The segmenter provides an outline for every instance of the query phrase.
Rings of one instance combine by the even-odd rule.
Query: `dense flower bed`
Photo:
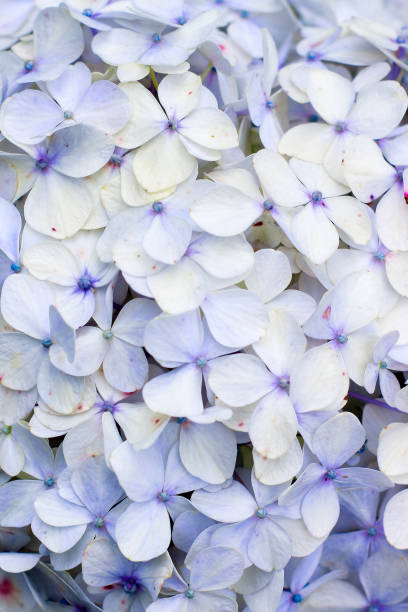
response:
[[[147,612],[371,612],[408,610],[408,387],[404,386],[408,368],[408,101],[408,4],[402,0],[0,0],[0,612],[66,611]]]

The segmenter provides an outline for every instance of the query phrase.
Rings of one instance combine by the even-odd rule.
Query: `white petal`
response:
[[[283,155],[287,155],[297,157],[304,160],[318,163],[322,163],[329,147],[336,137],[332,127],[324,124],[316,123],[309,123],[296,126],[288,130],[281,139],[279,145],[279,152]]]
[[[162,271],[148,278],[148,285],[158,304],[163,311],[173,314],[181,313],[199,307],[207,292],[207,276],[201,268],[193,261],[189,257],[185,257],[177,264],[166,268]]]
[[[194,158],[190,154],[182,143],[178,135],[172,130],[166,130],[139,148],[133,160],[133,168],[137,179],[144,189],[150,192],[157,192],[181,183],[189,177],[193,171],[195,166]]]
[[[187,72],[179,75],[169,75],[163,78],[158,89],[158,96],[161,103],[165,109],[168,117],[179,120],[184,118],[198,106],[201,92],[202,84],[199,76],[191,72]]]
[[[249,434],[255,449],[263,456],[273,459],[277,459],[286,453],[292,445],[296,435],[298,426],[296,415],[290,400],[285,392],[275,392],[269,394],[259,403],[252,416],[249,427]]]
[[[286,482],[291,479],[298,473],[302,466],[303,460],[303,454],[302,449],[296,437],[292,443],[287,452],[276,459],[271,459],[258,453],[254,448],[253,454],[255,474],[262,484],[269,485],[277,485]]]
[[[41,142],[45,137],[53,133],[57,126],[63,119],[63,112],[59,106],[48,96],[42,92],[29,89],[16,94],[8,98],[2,108],[0,116],[0,123],[3,134],[12,140],[27,144],[33,144]],[[25,121],[29,112],[31,118],[30,122]]]
[[[326,214],[333,223],[351,237],[356,244],[363,245],[368,243],[372,233],[371,219],[367,210],[367,206],[358,201],[357,199],[350,196],[342,196],[340,197],[333,197],[325,200],[326,210]]]
[[[222,150],[232,148],[238,146],[238,136],[234,125],[228,115],[220,110],[212,108],[201,108],[193,111],[179,123],[178,131],[183,135],[202,146],[212,149]]]
[[[351,82],[333,71],[315,69],[308,73],[307,93],[312,105],[326,122],[334,124],[345,120],[354,101],[355,94]]]
[[[408,505],[407,490],[399,492],[390,499],[386,506],[384,514],[384,531],[388,542],[397,549],[404,549],[408,548],[408,525],[407,521],[408,511]]]
[[[200,369],[194,364],[188,364],[165,374],[156,377],[147,382],[143,389],[143,394],[144,400],[150,409],[156,412],[164,413],[173,416],[180,417],[201,414],[203,407],[201,392],[202,380],[202,374]]]
[[[377,206],[376,211],[376,218],[378,233],[382,243],[391,250],[408,250],[408,207],[405,201],[403,190],[400,185],[396,184],[382,197]]]
[[[270,150],[265,149],[256,153],[253,159],[253,164],[262,186],[265,193],[272,201],[278,205],[288,207],[293,207],[308,202],[310,198],[305,188],[299,181],[284,158],[280,155]]]
[[[327,217],[322,207],[309,203],[299,212],[294,215],[291,225],[291,232],[294,241],[299,250],[309,258],[313,263],[320,264],[325,262],[336,250],[338,246],[339,239],[337,231]]]
[[[213,493],[203,490],[198,490],[194,492],[191,498],[192,504],[202,513],[217,521],[229,523],[240,522],[250,517],[256,512],[257,506],[255,500],[245,487],[236,481],[233,481],[229,487],[221,489]]]

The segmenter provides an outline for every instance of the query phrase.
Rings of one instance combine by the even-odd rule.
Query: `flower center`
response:
[[[327,471],[325,475],[326,480],[332,480],[336,479],[337,475],[335,470],[331,469]]]
[[[46,158],[39,158],[41,159],[37,160],[35,166],[36,164],[37,169],[43,171],[47,169],[49,165],[49,160]]]
[[[317,114],[311,114],[309,117],[309,122],[315,123],[313,122],[318,122],[319,117],[318,116]]]
[[[117,155],[118,154],[113,154],[110,159],[109,162],[110,164],[114,166],[119,167],[121,166],[122,159],[121,156]]]
[[[19,273],[21,270],[21,265],[17,262],[12,262],[10,266],[11,270],[16,273]]]
[[[77,285],[81,290],[86,291],[90,289],[93,285],[93,281],[91,277],[87,274],[85,274],[80,278],[78,279],[77,284]]]
[[[266,103],[266,107],[269,109],[274,109],[276,106],[275,102],[271,100],[268,100]]]
[[[71,120],[73,116],[73,112],[68,110],[66,111],[64,111],[64,119],[69,120],[70,118]]]
[[[152,209],[157,213],[161,213],[162,212],[164,207],[162,202],[158,201],[154,201],[152,205]]]
[[[163,491],[159,493],[158,497],[160,500],[161,501],[165,503],[166,502],[170,499],[170,498],[169,494],[165,491]]]
[[[407,41],[406,37],[400,35],[396,38],[396,42],[399,44],[405,44]]]
[[[84,10],[83,8],[82,14],[87,17],[92,17],[93,13],[92,9],[90,8],[85,8]]]
[[[348,339],[349,338],[345,335],[340,333],[340,334],[337,335],[335,341],[339,344],[343,344],[347,343]]]
[[[346,126],[345,122],[341,121],[339,122],[337,122],[334,127],[336,132],[339,133],[343,133],[345,130],[346,132]]]
[[[368,608],[368,612],[379,612],[379,607],[376,605],[372,605]]]
[[[187,21],[185,17],[184,16],[180,16],[177,20],[178,25],[185,25],[185,24]]]
[[[388,366],[387,362],[383,360],[379,362],[379,368],[382,369],[386,369]]]
[[[373,526],[367,529],[367,534],[372,537],[377,535],[377,528]]]
[[[108,412],[113,413],[115,410],[115,405],[111,403],[107,402],[104,402],[101,407],[104,412]]]
[[[266,518],[267,514],[265,508],[259,508],[256,513],[257,518],[262,519]]]
[[[168,128],[174,131],[176,131],[178,127],[178,123],[177,120],[173,119],[168,121]]]
[[[312,201],[318,203],[316,202],[321,202],[321,201],[323,197],[322,192],[318,191],[314,191],[311,195],[311,197]]]
[[[191,599],[193,599],[195,595],[195,591],[193,589],[189,588],[184,592],[186,598]]]
[[[100,517],[97,517],[94,522],[94,527],[97,528],[101,528],[105,526],[104,518]]]
[[[52,340],[50,338],[46,338],[42,340],[42,344],[45,348],[49,348],[52,344]]]
[[[196,361],[196,365],[200,368],[203,369],[207,364],[207,359],[203,357],[199,357]]]
[[[289,387],[290,381],[288,377],[282,377],[281,379],[280,377],[279,384],[278,382],[279,387],[283,389],[287,389]]]
[[[317,55],[316,51],[310,50],[309,50],[306,55],[306,59],[309,61],[312,61],[316,59]]]
[[[268,211],[272,210],[274,206],[273,202],[269,199],[266,199],[263,203],[263,205],[264,209]]]
[[[381,262],[384,261],[385,257],[385,255],[382,251],[378,251],[374,254],[374,258]]]
[[[185,417],[179,417],[175,419],[178,424],[184,424],[187,420],[187,418]]]
[[[112,333],[111,329],[108,329],[103,331],[103,337],[106,339],[111,339],[113,335],[113,331]]]
[[[28,60],[24,63],[24,67],[25,71],[29,72],[33,70],[34,66],[34,62],[32,60]]]
[[[51,488],[55,483],[55,481],[53,477],[51,476],[44,480],[44,485],[49,488]]]
[[[240,14],[241,18],[246,19],[249,17],[249,11],[247,10],[241,10]]]
[[[294,603],[298,603],[302,602],[302,595],[298,593],[297,593],[292,596],[292,600]]]
[[[138,590],[138,586],[136,582],[133,578],[130,578],[123,586],[123,590],[125,593],[132,594],[136,593]]]
[[[156,32],[152,34],[152,39],[155,44],[159,43],[161,39],[160,33]]]
[[[5,435],[9,435],[11,433],[12,429],[12,427],[7,425],[3,425],[1,429],[1,433]]]

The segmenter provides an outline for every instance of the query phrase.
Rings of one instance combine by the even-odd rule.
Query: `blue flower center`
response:
[[[165,502],[169,501],[170,497],[168,493],[165,491],[163,491],[159,493],[158,497],[160,500],[161,501],[165,503]]]
[[[152,205],[152,209],[157,213],[161,213],[162,212],[164,207],[162,202],[158,201],[154,201]]]
[[[152,39],[155,44],[159,43],[161,39],[160,33],[156,32],[152,34]]]
[[[82,12],[83,15],[87,17],[92,17],[93,13],[92,9],[90,8],[85,8]]]
[[[337,478],[337,475],[335,470],[331,469],[327,471],[325,475],[325,478],[329,480],[333,480]]]
[[[309,50],[306,55],[306,59],[309,61],[312,61],[316,59],[317,55],[316,51],[310,50]]]
[[[73,112],[68,110],[66,111],[64,111],[64,119],[69,120],[70,118],[71,120],[73,116]]]
[[[184,592],[186,598],[191,599],[193,599],[195,595],[195,591],[193,589],[189,588]]]
[[[185,25],[187,21],[185,17],[184,16],[180,16],[177,20],[178,25]]]
[[[396,38],[396,42],[399,44],[405,44],[407,41],[406,37],[400,35]]]
[[[318,191],[314,191],[311,195],[311,197],[312,201],[316,203],[321,201],[323,197],[322,192]]]
[[[336,132],[339,133],[343,133],[345,130],[346,132],[346,126],[345,122],[341,121],[339,122],[337,122],[334,127]]]
[[[276,106],[275,102],[271,100],[268,100],[266,103],[266,107],[269,109],[274,109]]]
[[[111,403],[107,402],[104,402],[101,407],[104,412],[106,412],[113,413],[115,410],[115,405]]]
[[[187,420],[187,418],[185,417],[179,417],[175,419],[178,424],[184,424]]]
[[[122,159],[121,156],[117,155],[118,154],[113,154],[110,159],[109,162],[110,164],[114,166],[119,167],[121,166]]]
[[[42,344],[45,348],[49,348],[52,344],[52,340],[50,338],[46,338],[42,340]]]
[[[376,605],[372,605],[368,608],[368,612],[379,612],[379,607]]]
[[[12,429],[12,427],[7,425],[3,425],[1,429],[1,433],[5,435],[9,435],[11,433]]]
[[[256,513],[257,518],[262,519],[266,518],[267,514],[267,510],[266,512],[265,508],[259,508]]]
[[[311,114],[309,117],[309,122],[315,123],[313,122],[318,122],[319,117],[318,116],[317,114]]]
[[[77,284],[77,285],[81,290],[86,291],[90,289],[93,285],[94,280],[93,282],[92,278],[87,274],[85,274],[80,278],[78,279]]]
[[[55,482],[54,478],[51,476],[44,480],[44,484],[46,487],[51,488],[53,485],[54,487]]]
[[[247,10],[241,10],[240,15],[242,18],[247,19],[249,16],[249,11]]]
[[[203,369],[207,364],[207,359],[203,357],[199,357],[196,361],[196,365],[200,368]]]
[[[373,526],[367,529],[367,534],[372,537],[377,535],[377,528]]]
[[[37,160],[35,166],[36,164],[37,169],[43,171],[47,169],[49,165],[49,160],[46,158],[39,158],[41,159]]]
[[[272,201],[268,199],[267,199],[263,202],[263,206],[266,211],[269,211],[273,209],[274,205]]]
[[[295,603],[301,603],[303,598],[302,599],[302,595],[298,593],[297,593],[292,596],[292,601]]]
[[[12,262],[10,266],[11,270],[16,273],[19,273],[21,270],[21,265],[17,262]]]
[[[104,338],[107,339],[111,339],[113,335],[113,333],[111,329],[106,329],[108,330],[104,330],[103,335]]]
[[[25,71],[29,72],[33,70],[34,66],[34,62],[32,60],[28,60],[24,63],[24,67]]]
[[[387,362],[383,360],[379,362],[379,368],[382,369],[386,369],[388,366]]]
[[[384,261],[385,257],[385,255],[382,251],[378,251],[374,254],[374,258],[381,262]]]
[[[123,585],[123,590],[125,593],[132,594],[136,593],[138,590],[138,585],[135,580],[136,579],[131,578],[124,584]]]
[[[178,127],[178,124],[177,120],[169,120],[168,123],[168,128],[174,131],[176,131]]]
[[[105,523],[104,518],[102,517],[97,517],[94,522],[95,529],[96,528],[100,528],[104,527]]]
[[[345,335],[340,333],[340,334],[337,335],[335,341],[339,344],[344,344],[348,342],[348,337]]]

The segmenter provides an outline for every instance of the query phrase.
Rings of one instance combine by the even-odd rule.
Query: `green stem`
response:
[[[150,69],[150,74],[152,82],[157,92],[158,88],[158,83],[156,75],[151,66]]]
[[[213,66],[213,63],[210,61],[207,66],[203,73],[201,75],[201,79],[203,83],[211,70]]]

